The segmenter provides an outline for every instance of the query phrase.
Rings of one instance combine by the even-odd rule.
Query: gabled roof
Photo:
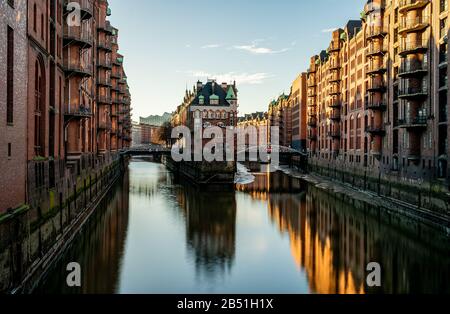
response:
[[[232,100],[236,99],[236,91],[234,86],[230,86],[226,92],[221,86],[221,85],[214,81],[208,81],[202,88],[197,91],[197,94],[190,104],[196,106],[200,105],[199,100],[202,96],[204,99],[204,103],[203,105],[207,106],[210,104],[210,100],[213,99],[219,100],[219,106],[231,106],[228,100]],[[234,99],[226,98],[230,94],[234,95]]]

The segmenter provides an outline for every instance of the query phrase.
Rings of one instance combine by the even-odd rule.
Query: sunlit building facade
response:
[[[410,0],[367,1],[361,20],[349,21],[345,28],[334,30],[329,48],[311,59],[307,80],[308,126],[308,151],[312,168],[321,173],[376,190],[384,194],[392,194],[390,185],[419,185],[426,183],[438,190],[448,184],[449,176],[448,158],[450,154],[448,143],[449,126],[448,93],[448,21],[448,1]],[[414,201],[421,202],[420,198]]]

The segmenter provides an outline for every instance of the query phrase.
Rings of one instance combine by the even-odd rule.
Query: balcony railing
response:
[[[93,15],[93,5],[92,1],[86,0],[65,0],[65,4],[64,9],[65,7],[65,13],[67,13],[69,12],[68,8],[69,10],[68,4],[72,2],[78,3],[80,7],[81,15],[82,20],[90,19]]]
[[[75,44],[80,45],[84,48],[88,48],[92,47],[93,43],[93,41],[92,32],[89,31],[82,26],[66,26],[63,31],[64,45],[65,46],[72,44]]]
[[[383,92],[386,90],[386,86],[385,82],[376,80],[371,80],[368,87],[368,92]]]
[[[330,71],[335,71],[340,69],[341,67],[341,62],[337,61],[333,61],[335,62],[331,62],[329,67]]]
[[[87,118],[92,116],[92,110],[88,107],[81,105],[79,106],[67,106],[64,114],[66,115],[64,116],[76,117],[83,118]]]
[[[341,115],[339,111],[331,111],[329,115],[329,119],[335,121],[340,121],[341,119]]]
[[[102,130],[111,130],[112,126],[112,123],[109,121],[100,121],[98,125],[98,128]]]
[[[107,105],[111,104],[111,97],[109,96],[102,95],[98,95],[97,98],[97,102],[100,104],[107,104]]]
[[[431,0],[400,0],[399,3],[399,12],[402,13],[409,10],[419,9],[422,8],[427,5],[430,1]]]
[[[401,66],[399,70],[399,76],[402,77],[420,75],[425,75],[428,70],[428,66],[427,62],[422,62],[409,60],[405,60],[407,61],[402,62]]]
[[[378,102],[370,101],[365,105],[365,109],[368,110],[372,110],[385,111],[387,108],[387,104],[384,102]]]
[[[419,16],[415,18],[403,18],[401,21],[399,29],[399,33],[411,32],[424,31],[422,30],[429,26],[429,22],[430,18],[428,16],[424,16],[424,17]]]
[[[415,116],[409,117],[405,119],[399,119],[397,123],[398,127],[402,128],[413,129],[417,128],[421,129],[422,128],[426,128],[427,124],[427,117],[423,115],[417,115]]]
[[[341,137],[341,133],[340,130],[332,130],[328,132],[328,137],[335,138],[339,138]]]
[[[97,66],[100,67],[108,69],[111,69],[112,68],[112,64],[110,60],[106,60],[98,59],[97,62]]]
[[[328,50],[329,54],[330,53],[338,52],[341,48],[340,42],[332,42]]]
[[[371,26],[373,27],[369,27],[367,33],[367,37],[368,39],[372,39],[376,37],[384,37],[387,33],[388,35],[388,30],[386,27],[378,26]]]
[[[104,32],[108,34],[112,34],[113,33],[113,29],[112,26],[111,26],[109,21],[106,21],[104,24],[102,23],[99,24],[97,28],[100,31]]]
[[[316,127],[317,125],[317,119],[315,118],[309,118],[308,121],[308,126],[312,127]]]
[[[330,91],[330,95],[337,95],[341,94],[341,90],[339,86],[334,85],[334,86],[331,87]]]
[[[87,77],[92,76],[93,72],[91,64],[83,64],[80,60],[72,59],[68,59],[70,60],[65,60],[64,65],[64,70],[70,75],[79,75],[85,77]]]
[[[97,48],[100,49],[108,51],[106,52],[111,52],[112,50],[112,45],[111,41],[102,39],[104,40],[99,40],[99,42],[97,44]]]
[[[427,86],[420,86],[418,87],[403,87],[399,89],[399,98],[419,97],[423,97],[428,95],[428,90]]]
[[[388,51],[388,47],[387,44],[383,43],[384,44],[377,44],[373,43],[367,48],[366,55],[368,57],[376,55],[381,55],[387,52]]]
[[[384,1],[380,2],[375,2],[372,0],[370,1],[368,1],[364,7],[364,12],[367,14],[369,14],[375,11],[378,11],[384,9]]]
[[[428,42],[425,40],[413,40],[411,41],[403,41],[400,46],[399,53],[402,56],[410,54],[421,53],[427,50],[428,48]]]
[[[385,62],[381,62],[377,63],[378,62],[372,62],[366,66],[366,74],[368,75],[381,74],[387,71],[387,67]]]
[[[373,125],[374,126],[368,126],[365,128],[365,132],[373,135],[380,136],[385,135],[386,133],[385,128],[381,126],[377,126]]]
[[[99,76],[98,78],[97,76],[97,85],[107,87],[111,87],[111,79],[108,77],[103,77]]]

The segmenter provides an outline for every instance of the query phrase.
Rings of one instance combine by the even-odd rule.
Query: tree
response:
[[[160,129],[159,140],[165,143],[167,147],[171,145],[171,140],[172,130],[173,128],[170,122],[165,122]]]

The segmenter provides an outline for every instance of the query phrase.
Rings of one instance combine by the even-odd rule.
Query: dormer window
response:
[[[210,96],[210,105],[219,105],[219,97],[216,95],[214,94]]]
[[[199,97],[199,105],[204,105],[205,101],[205,99],[203,95],[202,95],[200,96]]]

